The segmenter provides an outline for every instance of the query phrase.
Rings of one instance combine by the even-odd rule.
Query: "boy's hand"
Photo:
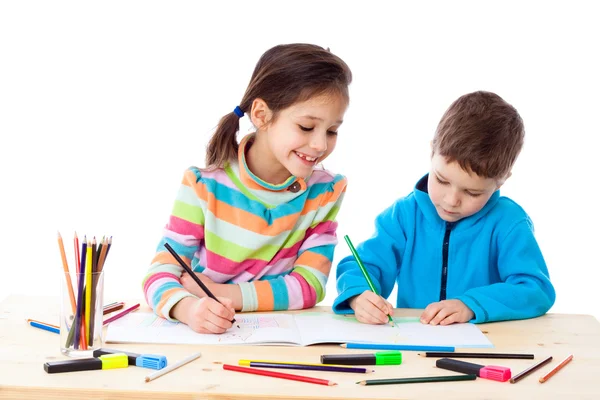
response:
[[[453,323],[462,323],[470,321],[474,316],[473,311],[469,308],[460,300],[443,300],[443,301],[432,303],[428,305],[420,317],[420,321],[425,324],[436,325],[449,325]]]
[[[207,295],[202,289],[186,271],[183,272],[180,278],[180,281],[183,286],[188,292],[193,294],[198,297],[207,297]],[[212,292],[211,286],[215,284],[209,277],[204,274],[200,273],[194,273]]]
[[[199,333],[212,333],[217,334],[222,333],[231,327],[235,312],[232,306],[231,300],[226,298],[218,298],[219,302],[207,297],[199,299],[192,297],[185,297],[175,305],[171,313],[178,320],[186,324],[193,330]]]
[[[368,290],[361,294],[352,298],[349,302],[350,307],[354,310],[357,320],[362,323],[373,324],[383,324],[389,322],[388,315],[393,314],[393,306],[380,296]]]

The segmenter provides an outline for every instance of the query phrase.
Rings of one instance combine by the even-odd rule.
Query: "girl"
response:
[[[310,308],[323,299],[337,238],[335,218],[339,210],[347,184],[345,177],[315,167],[333,152],[349,99],[348,87],[351,82],[351,71],[341,59],[321,47],[307,44],[290,44],[273,47],[260,57],[240,105],[222,118],[207,148],[207,169],[189,168],[185,173],[168,224],[143,284],[146,300],[158,315],[170,320],[180,320],[199,333],[222,333],[231,327],[235,310],[260,311]],[[209,298],[184,271],[164,247],[168,242],[221,302]],[[256,131],[236,141],[241,118],[249,118]]]

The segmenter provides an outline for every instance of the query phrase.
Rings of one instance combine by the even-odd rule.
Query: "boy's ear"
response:
[[[251,109],[250,114],[250,118],[253,124],[258,128],[265,126],[271,119],[272,113],[266,102],[262,98],[257,98],[253,100]]]

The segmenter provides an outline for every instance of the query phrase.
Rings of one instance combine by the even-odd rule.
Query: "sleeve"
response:
[[[330,271],[337,239],[336,235],[337,223],[335,219],[338,213],[344,197],[347,185],[347,178],[337,174],[326,191],[319,196],[318,205],[311,225],[304,234],[304,238],[300,245],[294,266],[290,273],[273,279],[239,283],[242,292],[243,306],[242,311],[260,311],[298,309],[303,309],[312,307],[324,298],[326,285]]]
[[[458,298],[474,312],[475,317],[471,322],[480,323],[507,320],[532,318],[542,315],[548,311],[555,302],[555,290],[549,279],[549,273],[540,249],[534,236],[533,227],[530,218],[526,217],[516,224],[499,244],[498,268],[501,282],[486,286],[471,289]]]
[[[200,170],[191,167],[185,174],[177,194],[169,220],[163,231],[163,236],[158,245],[155,256],[142,284],[146,301],[156,314],[171,321],[175,321],[170,315],[170,311],[177,302],[186,297],[196,297],[183,288],[180,279],[183,269],[163,245],[168,242],[189,266],[204,237],[204,214],[202,206],[206,198],[206,188],[201,179]]]
[[[386,298],[390,295],[395,283],[402,260],[402,256],[406,246],[406,234],[401,221],[405,220],[401,217],[401,200],[399,200],[379,215],[375,222],[375,233],[371,238],[357,246],[357,251],[375,287],[381,296]],[[370,289],[366,280],[354,257],[350,255],[341,260],[337,268],[337,284],[338,296],[333,303],[333,312],[340,314],[349,314],[354,312],[349,305],[348,300]]]

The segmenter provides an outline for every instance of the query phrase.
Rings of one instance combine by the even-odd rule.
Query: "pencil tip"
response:
[[[147,377],[145,377],[145,382],[149,382],[151,380]]]
[[[343,343],[345,344],[340,344],[341,347],[346,348],[347,346],[347,344]]]
[[[328,385],[331,386],[335,386],[338,384],[334,382],[332,382],[330,381]]]
[[[356,384],[363,385],[367,384],[366,383],[365,381],[358,381],[360,382],[356,382]]]
[[[420,353],[418,353],[418,356],[424,357],[425,355],[426,354]]]
[[[219,361],[214,361],[213,364],[223,364],[223,362]]]

